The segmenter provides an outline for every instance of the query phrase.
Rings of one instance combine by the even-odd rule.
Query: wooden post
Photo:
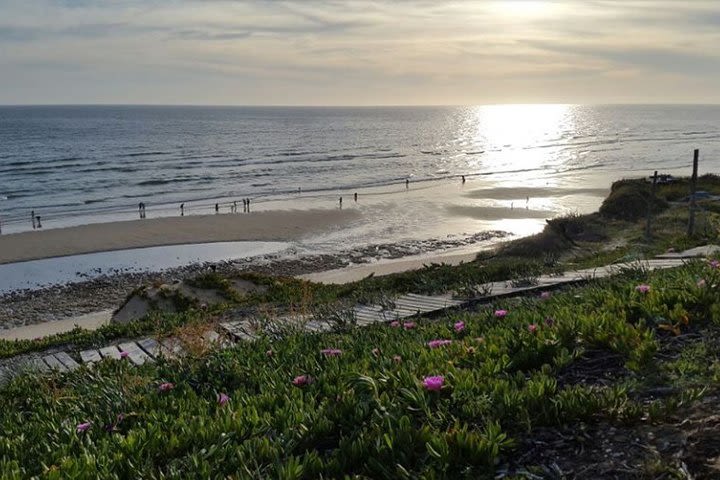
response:
[[[687,235],[690,236],[694,235],[695,223],[695,219],[696,199],[695,199],[697,184],[698,163],[699,153],[699,149],[695,149],[694,152],[693,167],[693,171],[691,181],[690,197],[689,208],[689,218]]]
[[[655,197],[658,175],[658,171],[655,171],[652,180],[651,192],[648,201],[647,215],[646,222],[645,236],[648,241],[651,237],[651,229],[652,209]]]

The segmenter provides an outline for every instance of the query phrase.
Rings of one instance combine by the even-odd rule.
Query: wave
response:
[[[154,151],[150,152],[146,152],[128,153],[116,155],[119,157],[123,157],[121,158],[127,157],[131,158],[138,157],[151,156],[164,155],[168,155],[172,153],[172,152],[157,151]]]

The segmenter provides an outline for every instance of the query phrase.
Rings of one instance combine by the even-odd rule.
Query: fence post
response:
[[[654,176],[653,174],[652,181],[651,192],[648,201],[647,216],[646,221],[645,236],[648,241],[651,237],[651,227],[652,211],[652,207],[654,202],[657,182],[658,175],[658,171],[654,171]]]
[[[695,223],[696,197],[695,199],[697,185],[698,163],[699,153],[699,149],[694,149],[693,167],[693,171],[691,181],[690,197],[689,208],[689,219],[688,226],[687,235],[690,236],[694,235]]]

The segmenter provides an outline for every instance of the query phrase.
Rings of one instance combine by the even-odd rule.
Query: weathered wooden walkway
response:
[[[487,302],[500,298],[556,288],[564,285],[583,282],[610,276],[630,268],[643,268],[650,270],[671,268],[683,265],[688,257],[709,253],[707,248],[690,250],[686,256],[681,253],[645,261],[640,261],[572,271],[559,275],[541,276],[528,285],[517,285],[510,281],[496,282],[478,287],[485,295],[466,299],[454,299],[450,294],[431,296],[409,293],[391,300],[385,305],[359,305],[346,313],[360,326],[403,319],[416,316],[434,314],[453,308],[460,308],[476,303]],[[53,353],[29,354],[16,357],[0,369],[0,385],[17,375],[29,371],[49,372],[74,370],[82,364],[92,364],[105,359],[126,360],[138,366],[155,360],[162,356],[168,358],[182,356],[186,350],[179,338],[166,338],[162,339],[144,338],[99,348],[75,352],[62,351]],[[216,329],[210,329],[203,333],[200,340],[214,347],[223,348],[240,341],[250,341],[258,336],[249,320],[220,322]],[[289,316],[278,318],[275,323],[293,323],[310,333],[330,330],[334,322],[307,316]]]

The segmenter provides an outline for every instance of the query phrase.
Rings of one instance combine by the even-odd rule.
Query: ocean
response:
[[[179,205],[184,202],[187,214],[212,213],[217,202],[226,213],[231,202],[250,197],[254,209],[338,208],[339,196],[344,197],[344,208],[362,208],[364,220],[312,240],[319,245],[376,242],[471,234],[483,229],[503,229],[519,235],[539,230],[547,217],[574,211],[595,211],[615,179],[660,173],[689,174],[693,148],[701,149],[700,173],[720,170],[720,106],[604,105],[500,105],[471,107],[388,107],[366,108],[126,106],[38,106],[0,107],[0,219],[3,234],[31,229],[30,212],[41,215],[44,228],[136,218],[138,203],[146,203],[148,216],[179,215]],[[358,191],[360,200],[355,204],[352,195]]]

